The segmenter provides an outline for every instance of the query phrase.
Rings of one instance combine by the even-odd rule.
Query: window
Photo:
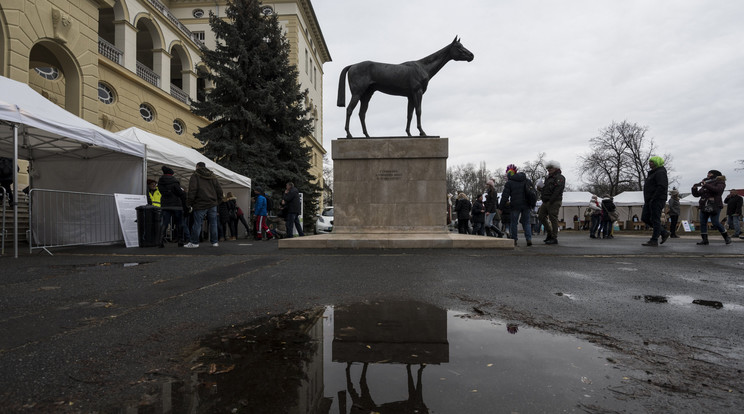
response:
[[[309,50],[305,49],[305,64],[306,74],[310,73],[309,72],[309,56],[308,51]]]
[[[98,87],[98,100],[108,105],[111,104],[115,101],[115,95],[111,87],[106,84],[102,82],[99,82]]]
[[[203,31],[194,31],[192,33],[195,39],[200,41],[203,42],[205,41],[205,32]]]
[[[57,80],[59,77],[59,70],[55,67],[37,67],[33,69],[38,75],[48,80]]]
[[[200,18],[204,17],[205,13],[203,9],[197,9],[199,8],[192,10],[192,15],[196,18]]]
[[[148,104],[144,103],[140,105],[139,110],[141,116],[146,122],[150,122],[154,121],[155,113],[154,109]]]
[[[185,130],[185,126],[184,122],[179,119],[175,119],[173,122],[173,128],[177,135],[181,135],[183,134]]]

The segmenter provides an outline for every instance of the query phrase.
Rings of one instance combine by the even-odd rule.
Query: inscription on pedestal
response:
[[[401,180],[402,178],[402,173],[397,170],[379,170],[377,174],[376,175],[376,179],[385,181],[392,180]]]

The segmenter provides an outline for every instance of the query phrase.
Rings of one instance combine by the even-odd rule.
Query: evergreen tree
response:
[[[289,63],[290,46],[283,34],[276,16],[262,15],[258,0],[229,1],[225,19],[210,15],[210,24],[218,42],[215,50],[203,49],[203,59],[210,71],[206,76],[215,86],[202,102],[193,102],[192,109],[194,113],[208,119],[212,122],[195,133],[195,137],[205,144],[201,151],[204,155],[227,168],[251,178],[253,185],[283,194],[286,182],[292,182],[304,194],[306,222],[316,213],[320,187],[312,182],[315,178],[309,173],[311,152],[300,140],[313,132],[312,122],[307,116],[308,110],[304,105],[308,90],[300,90],[297,68]]]

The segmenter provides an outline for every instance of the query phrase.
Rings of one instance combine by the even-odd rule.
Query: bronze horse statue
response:
[[[461,44],[456,36],[451,43],[433,54],[416,61],[411,61],[400,64],[390,64],[366,61],[344,67],[340,75],[337,103],[339,107],[345,106],[345,79],[348,73],[349,86],[352,95],[346,111],[346,117],[345,130],[348,138],[352,138],[349,128],[349,122],[351,115],[357,104],[361,102],[359,115],[364,135],[370,138],[366,128],[365,117],[369,102],[374,92],[379,91],[386,94],[408,97],[406,133],[411,137],[410,126],[414,109],[417,117],[417,127],[421,136],[426,136],[421,125],[421,107],[422,97],[427,88],[429,80],[450,60],[471,62],[475,56]]]

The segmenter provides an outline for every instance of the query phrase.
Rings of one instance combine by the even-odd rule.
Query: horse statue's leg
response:
[[[366,91],[362,96],[360,100],[361,103],[360,106],[359,116],[362,127],[363,132],[366,137],[369,138],[369,135],[367,131],[366,124],[366,114],[368,107],[369,102],[374,92],[374,90],[370,91]]]
[[[413,100],[410,96],[408,99],[407,116],[407,120],[405,132],[406,132],[407,136],[411,136],[410,130],[410,126],[413,114],[414,107]]]
[[[417,127],[422,137],[427,136],[427,134],[423,131],[421,123],[421,104],[422,100],[423,92],[417,92],[414,96],[414,102],[415,110],[417,121]]]
[[[348,138],[352,138],[350,131],[350,118],[354,109],[359,101],[359,97],[353,94],[348,105],[346,111],[345,130],[347,134],[346,137]]]

